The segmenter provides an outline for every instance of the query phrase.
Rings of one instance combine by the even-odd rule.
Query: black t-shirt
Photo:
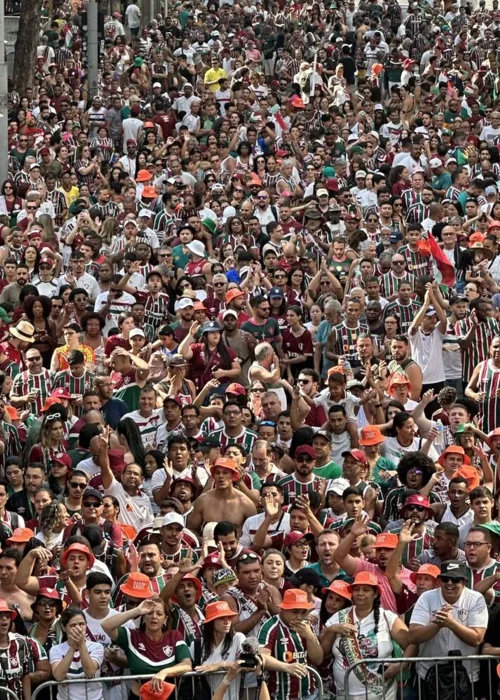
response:
[[[356,63],[352,57],[347,56],[341,58],[339,62],[344,68],[344,76],[348,85],[352,85],[355,84]]]

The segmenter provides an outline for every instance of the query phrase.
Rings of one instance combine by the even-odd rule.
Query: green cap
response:
[[[474,425],[471,423],[461,423],[457,428],[455,432],[455,434],[462,434],[474,428]]]
[[[206,218],[202,220],[202,225],[210,231],[212,235],[214,235],[216,231],[216,223],[210,218]]]
[[[325,166],[323,169],[322,173],[324,177],[329,178],[334,178],[336,173],[335,169],[333,167],[329,166]]]
[[[495,521],[489,521],[491,522],[479,525],[479,527],[483,528],[496,535],[500,537],[500,523]]]

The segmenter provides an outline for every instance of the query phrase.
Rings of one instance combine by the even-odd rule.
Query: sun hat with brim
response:
[[[143,169],[138,172],[138,173],[136,177],[136,182],[146,182],[151,180],[153,176],[150,172],[144,169]]]
[[[192,254],[197,256],[201,258],[206,258],[207,254],[205,246],[202,242],[197,240],[193,240],[185,246]]]
[[[469,244],[469,249],[475,251],[481,251],[485,254],[487,258],[491,259],[493,256],[493,252],[489,249],[484,247],[484,246],[481,242],[478,241],[471,244]]]
[[[437,566],[430,564],[422,564],[416,572],[412,572],[410,575],[410,580],[416,585],[416,580],[418,576],[423,575],[430,576],[436,580],[440,574],[440,570]]]
[[[173,684],[165,681],[161,681],[161,686],[159,691],[153,690],[150,680],[140,688],[140,700],[166,700],[170,697],[177,687]]]
[[[206,218],[202,220],[202,225],[209,230],[212,235],[215,235],[217,226],[215,221],[209,218]]]
[[[293,610],[295,609],[310,610],[314,608],[314,604],[309,602],[307,593],[303,590],[290,588],[292,589],[285,590],[282,602],[280,603],[278,607],[284,610]]]
[[[90,549],[85,545],[78,543],[73,543],[63,552],[60,558],[61,565],[65,568],[67,563],[67,559],[72,552],[83,554],[88,557],[88,569],[92,568],[95,562],[95,558]]]
[[[14,337],[22,341],[30,343],[34,343],[35,341],[34,334],[35,330],[32,324],[26,321],[21,320],[16,326],[9,328],[9,333]]]
[[[232,611],[227,602],[223,600],[218,601],[209,602],[205,608],[205,619],[203,620],[203,624],[206,624],[216,619],[224,617],[233,617],[238,616],[236,612]]]
[[[7,540],[8,543],[26,543],[30,541],[35,535],[34,531],[29,528],[15,528],[11,536]]]
[[[371,446],[379,444],[384,442],[385,438],[382,434],[378,426],[366,426],[361,429],[361,435],[359,441],[359,445],[364,446]]]
[[[221,468],[232,472],[233,476],[233,480],[237,481],[240,477],[240,474],[235,463],[232,459],[224,457],[219,457],[215,462],[210,468],[210,472],[213,476],[214,472],[217,468]]]
[[[120,585],[120,591],[131,598],[142,599],[149,599],[155,595],[151,589],[151,581],[147,575],[137,572],[129,573],[128,579],[124,583]]]
[[[58,615],[63,610],[64,605],[59,593],[56,589],[52,588],[40,588],[36,596],[35,601],[31,605],[32,610],[35,611],[35,608],[38,604],[42,598],[49,599],[55,601],[58,608]]]
[[[19,420],[20,418],[19,413],[17,410],[14,406],[6,405],[5,407],[5,411],[9,417],[11,421]]]
[[[490,222],[488,226],[488,231],[491,229],[496,228],[500,228],[500,221],[494,220]]]
[[[375,543],[374,542],[373,547],[378,548],[394,549],[397,547],[399,540],[398,535],[393,533],[382,533],[377,535]]]
[[[235,299],[245,295],[245,292],[237,288],[232,288],[226,293],[225,298],[226,303],[229,303]]]
[[[405,373],[398,372],[392,375],[389,381],[387,392],[390,396],[392,390],[394,386],[399,385],[407,385],[411,389],[411,384],[408,377]]]
[[[146,199],[155,199],[158,195],[154,187],[155,186],[145,186],[141,194],[141,198]]]
[[[11,608],[9,607],[8,603],[4,599],[0,599],[0,612],[8,612],[11,614],[11,618],[12,620],[16,618],[17,616],[17,612]]]
[[[352,596],[353,587],[358,585],[371,586],[377,589],[380,595],[382,592],[381,587],[375,574],[368,571],[360,571],[355,577],[353,582],[349,586],[349,590]]]
[[[283,548],[288,548],[295,544],[301,540],[306,540],[309,544],[313,544],[315,541],[315,536],[311,533],[303,533],[299,531],[290,531],[286,536],[283,543]]]
[[[324,587],[321,592],[325,595],[331,592],[336,594],[347,599],[348,600],[352,600],[352,595],[349,584],[347,582],[340,580],[334,580],[328,587]]]
[[[437,461],[442,466],[444,466],[444,460],[447,454],[456,454],[462,456],[464,460],[463,464],[468,466],[470,463],[470,459],[465,453],[464,449],[460,446],[456,445],[449,445],[446,449],[439,457]],[[464,429],[461,433],[465,432]],[[456,432],[458,434],[458,428]]]

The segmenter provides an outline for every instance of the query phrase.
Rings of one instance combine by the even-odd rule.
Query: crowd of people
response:
[[[9,85],[8,179],[0,187],[0,684],[22,700],[51,697],[44,683],[53,681],[58,700],[164,700],[175,691],[182,700],[318,700],[321,687],[330,699],[415,700],[440,697],[450,685],[446,656],[500,656],[500,144],[499,5],[448,0],[412,0],[406,10],[394,0],[311,1],[179,0],[148,23],[139,4],[111,2],[105,20],[98,84],[88,86],[85,3],[45,2],[33,83],[21,94]],[[493,664],[474,658],[452,670],[457,699],[492,697],[499,681]]]

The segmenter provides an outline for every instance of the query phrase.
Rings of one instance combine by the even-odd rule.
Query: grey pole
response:
[[[87,15],[87,29],[88,73],[89,95],[91,99],[98,94],[98,63],[99,59],[98,40],[98,5],[97,0],[88,0]]]
[[[8,67],[5,58],[5,7],[4,0],[0,0],[0,143],[4,145],[0,148],[0,183],[5,181],[8,177]]]

